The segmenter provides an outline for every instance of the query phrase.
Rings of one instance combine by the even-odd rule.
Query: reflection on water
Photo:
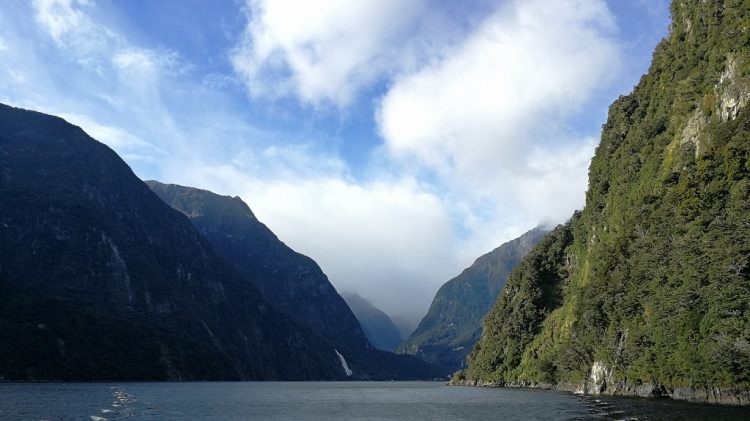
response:
[[[750,408],[741,408],[691,404],[676,401],[577,396],[545,391],[456,387],[445,387],[441,383],[423,382],[219,382],[213,383],[12,383],[0,384],[0,419],[45,420],[190,419],[312,420],[526,420],[750,420]]]

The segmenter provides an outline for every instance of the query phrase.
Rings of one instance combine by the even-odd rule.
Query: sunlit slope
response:
[[[469,357],[468,379],[497,383],[520,383],[582,388],[592,392],[636,394],[670,394],[675,397],[720,402],[747,403],[750,380],[750,113],[745,106],[750,98],[750,5],[748,1],[673,2],[671,32],[654,53],[652,66],[631,94],[614,101],[592,164],[585,209],[545,238],[513,273],[486,321],[482,338]]]

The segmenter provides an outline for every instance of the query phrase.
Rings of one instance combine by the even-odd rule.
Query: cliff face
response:
[[[739,0],[673,2],[671,32],[654,53],[652,66],[630,95],[617,99],[611,107],[589,174],[585,209],[545,238],[513,273],[485,322],[483,336],[469,357],[468,381],[498,384],[519,384],[578,389],[592,393],[667,395],[683,399],[747,404],[750,397],[750,192],[750,114],[746,107],[750,93],[750,5]]]
[[[60,118],[0,105],[0,345],[0,380],[59,380],[342,379],[347,376],[334,350],[314,333],[283,316],[264,301],[258,290],[213,251],[211,246],[183,215],[166,206],[113,151]]]
[[[480,257],[460,274],[446,283],[438,290],[427,314],[423,319],[414,333],[398,348],[397,352],[415,355],[441,367],[446,376],[463,367],[466,356],[480,336],[482,319],[487,313],[498,296],[512,270],[537,242],[547,233],[546,229],[538,227]]]

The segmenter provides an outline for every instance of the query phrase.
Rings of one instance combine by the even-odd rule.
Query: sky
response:
[[[242,198],[285,243],[316,260],[339,291],[355,291],[391,315],[415,322],[424,315],[437,289],[483,254],[539,224],[560,224],[584,204],[588,167],[611,101],[629,92],[647,70],[654,47],[668,32],[669,12],[667,0],[305,0],[5,0],[0,3],[0,102],[61,116],[115,150],[141,178],[198,187]]]

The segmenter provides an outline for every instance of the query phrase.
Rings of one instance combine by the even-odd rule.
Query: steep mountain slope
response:
[[[511,271],[526,254],[548,231],[538,226],[518,238],[503,244],[494,250],[480,257],[468,268],[442,286],[437,293],[426,316],[422,320],[417,329],[399,348],[397,352],[415,355],[442,368],[447,375],[463,367],[465,358],[481,334],[481,321],[497,298]]]
[[[279,314],[262,299],[257,289],[214,253],[210,245],[183,215],[166,206],[113,151],[62,119],[0,104],[0,345],[0,379],[117,379],[128,380],[157,379],[340,379],[346,376],[336,352],[316,335]]]
[[[499,299],[485,321],[483,336],[471,354],[466,376],[470,382],[538,385],[613,394],[668,395],[676,398],[739,404],[750,403],[750,140],[750,113],[746,106],[750,97],[750,3],[737,0],[674,1],[670,36],[657,47],[650,70],[630,95],[615,100],[590,167],[590,178],[584,211],[546,237],[511,275]]]
[[[355,293],[346,293],[342,295],[345,300],[361,324],[370,343],[378,349],[386,351],[391,351],[403,341],[400,331],[388,315],[368,301]]]
[[[153,181],[146,181],[152,190],[165,202],[188,217],[195,227],[210,241],[217,253],[226,259],[259,288],[268,302],[300,324],[309,327],[346,358],[355,378],[398,379],[416,378],[421,379],[436,377],[435,368],[415,358],[404,358],[372,349],[357,319],[317,264],[308,257],[297,253],[282,242],[263,224],[255,217],[249,207],[238,197],[221,196],[205,190]]]

